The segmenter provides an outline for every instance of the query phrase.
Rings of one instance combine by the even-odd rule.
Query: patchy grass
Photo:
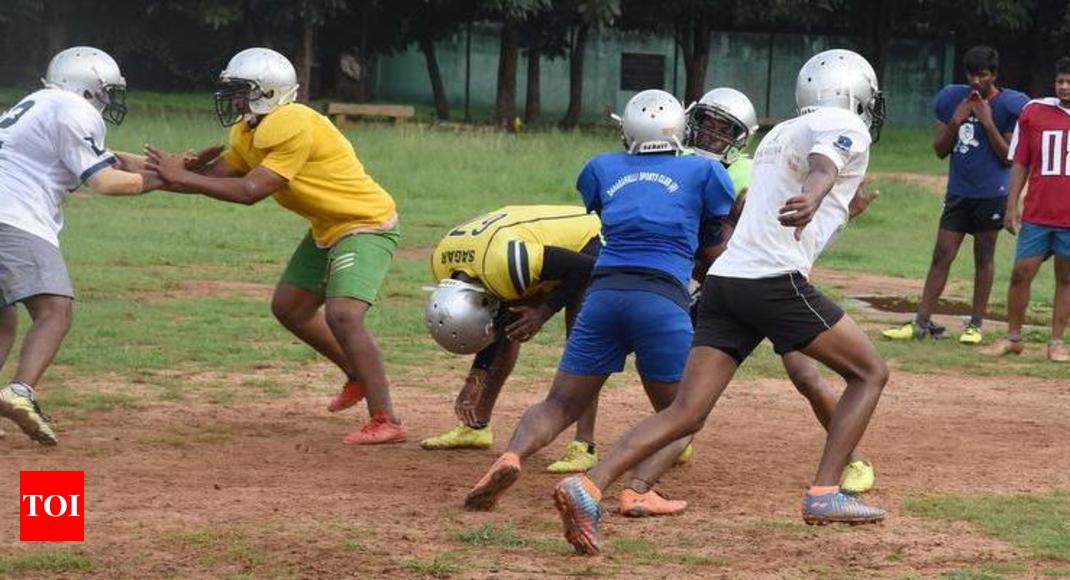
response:
[[[458,532],[457,537],[464,543],[473,546],[485,546],[518,547],[526,545],[527,541],[516,533],[515,529],[510,526],[498,527],[488,524],[484,524],[475,528],[467,529]]]
[[[1006,542],[1027,549],[1039,558],[1070,563],[1070,492],[1056,492],[1044,494],[987,495],[978,497],[948,496],[935,496],[905,501],[903,507],[909,514],[944,521],[967,521],[985,533]]]
[[[428,558],[412,558],[402,561],[402,568],[415,576],[437,578],[449,578],[462,572],[463,568],[460,556],[454,553],[442,552]]]
[[[1000,562],[988,563],[981,565],[954,569],[941,575],[941,578],[948,580],[1000,580],[1010,575],[1016,576],[1028,571],[1022,563],[1013,561],[1007,562]]]
[[[80,553],[62,550],[45,550],[32,552],[5,554],[0,554],[0,574],[17,574],[36,572],[49,573],[80,572],[87,572],[93,570],[94,564],[90,558]]]

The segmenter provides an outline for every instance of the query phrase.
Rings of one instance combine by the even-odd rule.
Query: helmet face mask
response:
[[[252,115],[249,104],[253,100],[262,98],[262,93],[258,85],[251,81],[240,79],[224,79],[219,82],[214,93],[215,108],[218,119],[223,127],[228,127],[236,124],[243,119],[249,120]]]
[[[103,86],[104,104],[102,115],[105,120],[117,126],[121,124],[127,113],[126,98],[126,89],[125,85],[107,85]]]
[[[729,164],[736,160],[745,148],[750,136],[750,129],[743,123],[725,111],[717,107],[698,102],[689,112],[685,144],[694,149],[696,153]]]

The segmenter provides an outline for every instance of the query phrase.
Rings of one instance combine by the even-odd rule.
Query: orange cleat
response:
[[[493,509],[502,495],[519,477],[521,471],[519,455],[508,452],[499,457],[492,465],[486,474],[480,479],[472,490],[467,495],[465,501],[465,509],[472,511],[489,511]]]
[[[647,517],[669,515],[676,515],[683,512],[688,506],[686,501],[666,499],[652,489],[644,493],[640,493],[630,488],[625,488],[620,494],[620,514],[630,517]]]
[[[365,396],[362,386],[354,381],[350,380],[345,383],[341,392],[328,404],[328,411],[332,413],[341,411],[353,406],[362,400]]]
[[[404,442],[406,438],[406,431],[402,424],[393,422],[381,411],[374,415],[362,428],[347,435],[344,440],[344,444],[355,445],[369,445]]]

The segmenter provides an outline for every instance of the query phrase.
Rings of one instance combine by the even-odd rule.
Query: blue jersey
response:
[[[981,122],[971,115],[959,128],[957,139],[951,154],[947,187],[947,193],[951,195],[977,198],[1005,196],[1011,168],[1004,164],[991,147]],[[1012,133],[1022,108],[1030,99],[1025,94],[1009,89],[1000,89],[999,93],[989,101],[995,126],[1001,134]],[[973,90],[967,85],[956,84],[943,87],[934,100],[935,119],[943,123],[949,123],[956,108]]]
[[[733,187],[725,167],[700,156],[679,156],[663,154],[640,155],[615,152],[601,154],[588,161],[576,182],[587,210],[599,213],[604,244],[595,268],[637,268],[667,273],[685,287],[690,278],[701,222],[729,215],[734,199]]]

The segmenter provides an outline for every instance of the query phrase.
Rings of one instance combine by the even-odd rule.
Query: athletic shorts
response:
[[[1002,229],[1007,196],[977,198],[947,194],[939,227],[946,230],[971,234]]]
[[[1016,248],[1016,259],[1039,257],[1046,259],[1052,255],[1065,259],[1070,259],[1070,228],[1064,228],[1040,225],[1023,221],[1017,237]]]
[[[347,297],[373,304],[387,273],[400,238],[400,230],[396,227],[385,232],[361,233],[345,236],[329,248],[319,248],[309,233],[295,250],[279,282],[300,288],[322,297]]]
[[[6,307],[33,296],[46,294],[73,297],[73,289],[65,263],[58,247],[37,236],[6,224],[0,224],[0,306]]]
[[[659,382],[670,383],[680,381],[687,360],[693,332],[688,312],[671,300],[659,294],[638,290],[598,289],[588,293],[569,335],[559,369],[570,374],[583,376],[606,375],[622,371],[627,354],[635,353],[637,370],[641,376]]]
[[[782,355],[805,347],[819,335],[829,329],[844,316],[844,312],[809,283],[803,275],[796,273],[761,279],[749,279],[708,276],[703,284],[698,310],[693,346],[706,346],[718,349],[733,357],[738,363],[742,363],[765,337],[770,339],[777,354]]]

